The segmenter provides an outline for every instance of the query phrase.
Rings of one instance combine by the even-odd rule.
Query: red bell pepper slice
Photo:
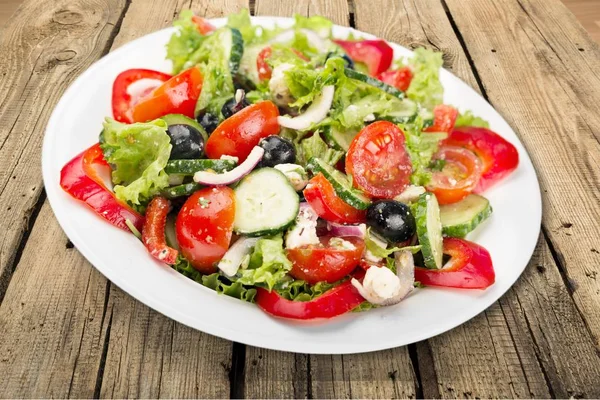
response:
[[[376,77],[383,82],[388,84],[402,91],[407,91],[409,87],[413,77],[413,73],[409,67],[405,67],[398,69],[385,71],[380,74]]]
[[[333,288],[322,295],[310,301],[294,301],[286,299],[281,296],[274,290],[270,292],[263,288],[257,288],[256,304],[264,311],[271,315],[276,317],[302,320],[306,320],[322,318],[330,318],[341,315],[355,308],[365,300],[352,285],[350,279]]]
[[[143,97],[153,90],[160,86],[158,83],[149,86],[141,92],[133,96],[127,89],[134,83],[143,79],[149,79],[164,82],[168,81],[172,76],[168,74],[157,71],[145,69],[130,69],[120,73],[115,80],[113,84],[112,97],[112,109],[114,118],[120,122],[129,123],[133,123],[131,112],[132,107]]]
[[[91,176],[86,175],[86,171],[92,171],[92,164],[106,165],[99,148],[99,144],[96,144],[78,155],[70,161],[62,168],[60,183],[61,187],[74,198],[84,202],[103,218],[110,222],[111,224],[128,232],[131,232],[125,221],[129,220],[137,229],[141,231],[144,223],[144,217],[126,205],[117,200],[112,192],[107,189],[95,171]]]
[[[483,163],[482,175],[477,185],[474,190],[475,193],[481,193],[501,180],[517,168],[519,161],[519,157],[517,149],[509,142],[496,133],[486,128],[480,127],[468,127],[464,126],[453,129],[450,133],[449,137],[441,143],[443,144],[458,146],[466,148],[477,154]]]
[[[364,63],[367,67],[370,75],[374,77],[389,69],[393,59],[394,51],[386,41],[378,39],[376,40],[364,40],[358,41],[338,40],[334,40],[335,43],[342,47],[349,57],[354,61]]]
[[[205,35],[217,29],[204,18],[199,16],[194,15],[192,18],[192,21],[196,26],[199,32],[203,35]]]
[[[147,208],[146,212],[146,216],[142,231],[142,241],[148,250],[150,254],[158,260],[167,264],[172,265],[176,263],[178,251],[168,246],[165,239],[165,227],[167,218],[170,208],[170,202],[165,198],[159,196],[152,199]]]
[[[415,267],[415,280],[426,286],[435,286],[461,288],[476,289],[483,289],[488,287],[495,282],[495,274],[490,254],[486,249],[475,243],[463,239],[455,238],[444,238],[444,253],[452,257],[441,269],[430,269],[419,267]]]

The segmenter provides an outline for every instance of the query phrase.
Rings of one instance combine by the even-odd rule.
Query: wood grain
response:
[[[543,218],[544,231],[550,241],[565,280],[584,319],[598,347],[600,335],[600,281],[596,277],[600,271],[600,260],[598,224],[600,217],[600,146],[596,136],[600,128],[600,113],[591,112],[591,102],[600,102],[600,84],[594,82],[598,75],[598,61],[588,64],[578,50],[576,54],[564,49],[590,39],[566,18],[561,25],[561,30],[568,31],[570,35],[550,37],[550,27],[536,24],[526,6],[514,0],[499,1],[491,8],[487,2],[477,1],[468,2],[468,8],[463,3],[452,0],[448,4],[492,103],[514,128],[527,148],[537,171],[544,197]],[[540,15],[552,12],[554,0],[537,4],[536,12]],[[503,29],[504,35],[496,35],[497,29]],[[551,43],[562,39],[562,46]],[[576,75],[580,77],[579,83],[574,82]],[[551,16],[537,18],[551,20]],[[589,98],[581,101],[582,95]]]

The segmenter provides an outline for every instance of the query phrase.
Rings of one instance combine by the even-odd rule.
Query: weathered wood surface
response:
[[[299,398],[496,397],[600,397],[600,284],[596,279],[600,257],[600,181],[600,50],[558,0],[423,0],[328,1],[222,0],[80,0],[76,2],[26,0],[3,29],[0,44],[5,56],[0,62],[0,116],[5,123],[0,128],[0,218],[3,222],[0,253],[0,397],[295,397]],[[535,254],[522,277],[499,302],[471,321],[443,335],[405,347],[370,354],[330,356],[283,353],[231,343],[187,328],[149,309],[106,281],[71,245],[56,222],[43,193],[38,162],[43,130],[52,108],[68,84],[98,57],[135,38],[169,25],[180,9],[191,8],[200,15],[221,16],[247,6],[257,15],[325,15],[340,25],[351,25],[408,47],[427,46],[444,51],[445,66],[488,98],[514,128],[529,151],[540,178],[544,200],[543,230]]]

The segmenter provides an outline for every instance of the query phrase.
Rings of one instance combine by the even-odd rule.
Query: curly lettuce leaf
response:
[[[191,54],[197,50],[201,45],[206,37],[200,33],[192,20],[194,14],[190,9],[181,11],[179,19],[174,22],[174,26],[178,29],[171,37],[167,45],[167,59],[171,60],[173,64],[173,73],[176,74],[182,71]]]
[[[323,38],[330,38],[332,34],[333,23],[328,19],[321,16],[317,16],[305,17],[296,13],[294,16],[295,23],[293,28],[300,29],[308,29],[314,31]]]
[[[243,8],[238,13],[228,14],[226,27],[235,28],[239,30],[244,41],[244,45],[248,46],[261,43],[264,43],[273,37],[277,33],[281,30],[278,28],[269,29],[261,26],[252,24],[249,12],[247,8]]]
[[[113,166],[112,181],[117,185],[114,189],[116,196],[121,200],[135,205],[139,205],[148,200],[154,195],[168,186],[168,175],[164,172],[164,168],[169,158],[172,146],[168,135],[166,121],[159,119],[145,123],[124,124],[107,117],[104,123],[102,148],[106,161]]]
[[[222,120],[221,110],[226,101],[234,96],[235,89],[232,76],[230,72],[228,62],[222,51],[216,51],[209,62],[205,65],[201,66],[204,78],[201,92],[197,102],[195,111],[197,115],[201,111],[207,111],[217,116]]]
[[[413,78],[409,87],[406,93],[409,98],[419,103],[425,108],[432,109],[434,106],[443,102],[443,88],[439,78],[439,71],[443,64],[442,53],[423,48],[417,48],[414,52],[414,57],[408,60],[409,65],[413,73]]]
[[[423,121],[419,115],[413,123],[400,125],[405,134],[406,140],[406,145],[410,158],[412,166],[411,183],[415,185],[424,186],[430,181],[431,177],[430,165],[433,155],[438,150],[439,142],[447,137],[447,133],[443,132],[437,133],[422,133]]]
[[[489,128],[489,122],[484,119],[473,114],[472,111],[469,110],[464,113],[459,114],[455,124],[456,127],[465,126],[472,126]]]
[[[335,286],[335,283],[319,282],[314,285],[311,285],[302,280],[294,280],[289,282],[285,282],[275,289],[279,295],[288,300],[297,301],[309,301],[323,294]]]
[[[324,68],[317,70],[312,66],[307,64],[293,68],[285,72],[285,81],[292,95],[297,100],[289,106],[300,108],[310,103],[322,92],[322,87],[330,85],[341,86],[347,79],[344,72],[345,65],[343,59],[339,58],[330,58],[325,64]]]
[[[312,157],[318,157],[326,163],[330,165],[334,165],[344,156],[344,152],[329,147],[321,137],[317,130],[312,136],[301,141],[299,146],[297,146],[297,162],[304,166]]]
[[[287,258],[283,246],[283,239],[281,235],[277,235],[272,237],[259,239],[250,257],[247,268],[239,270],[234,279],[237,282],[244,285],[256,285],[263,286],[270,290],[278,283],[284,279],[287,273],[292,268],[292,263]]]

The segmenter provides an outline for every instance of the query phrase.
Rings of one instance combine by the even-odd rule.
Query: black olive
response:
[[[342,58],[344,61],[346,68],[350,69],[354,69],[355,67],[354,61],[347,55],[345,54],[341,55],[335,52],[331,52],[327,54],[326,60],[330,59],[328,58],[338,57]]]
[[[221,112],[224,118],[228,118],[236,113],[240,111],[251,104],[245,99],[245,93],[242,89],[238,89],[234,97],[226,101],[221,110]]]
[[[368,207],[366,217],[367,225],[377,233],[392,242],[400,242],[405,241],[413,237],[416,229],[415,220],[408,206],[399,202],[391,200],[381,200],[373,203]]]
[[[168,126],[167,133],[171,140],[172,147],[170,159],[191,159],[200,158],[202,155],[204,144],[204,140],[200,132],[195,128],[189,125],[183,124],[176,124]]]
[[[262,159],[260,163],[260,167],[272,167],[279,164],[291,163],[295,163],[296,159],[296,150],[293,144],[289,140],[276,136],[268,136],[260,141],[259,144],[265,151]]]
[[[213,114],[206,112],[205,113],[201,113],[196,119],[209,135],[216,129],[219,123],[219,118]]]

